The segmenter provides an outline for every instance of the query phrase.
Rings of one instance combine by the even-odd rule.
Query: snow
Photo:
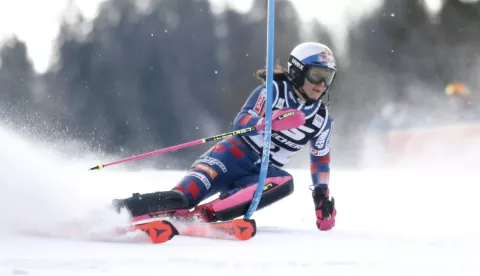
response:
[[[164,274],[193,275],[388,275],[479,275],[480,236],[478,188],[479,172],[463,171],[405,169],[348,171],[332,168],[331,191],[336,200],[338,213],[336,226],[332,231],[322,232],[316,230],[312,202],[309,189],[310,179],[308,169],[289,169],[295,180],[294,194],[275,205],[254,213],[258,228],[257,236],[248,241],[228,241],[178,236],[163,245],[136,240],[140,232],[123,237],[109,237],[102,240],[93,240],[94,235],[126,222],[126,216],[116,214],[106,208],[112,198],[128,196],[133,192],[148,192],[171,188],[185,173],[180,171],[157,171],[149,170],[130,172],[123,169],[121,165],[98,171],[86,170],[99,162],[113,161],[115,157],[88,157],[78,158],[59,144],[52,147],[45,147],[0,127],[0,171],[2,178],[0,186],[0,275],[52,275],[160,275]],[[50,233],[51,238],[24,234],[35,230]],[[61,232],[59,225],[69,225],[77,231]]]

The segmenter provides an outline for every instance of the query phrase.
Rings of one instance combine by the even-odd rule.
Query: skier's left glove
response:
[[[335,205],[334,198],[329,199],[329,189],[327,188],[316,187],[313,191],[312,194],[315,206],[317,221],[316,220],[317,227],[320,231],[324,231],[331,230],[335,225],[336,210]]]

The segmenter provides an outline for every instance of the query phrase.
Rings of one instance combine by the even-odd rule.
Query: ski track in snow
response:
[[[338,211],[337,225],[331,232],[316,231],[313,205],[308,187],[311,181],[308,169],[289,170],[295,177],[295,190],[294,194],[275,205],[254,214],[258,227],[258,234],[249,241],[229,241],[177,236],[167,243],[156,245],[138,239],[143,237],[140,232],[121,237],[107,237],[95,240],[98,234],[126,223],[126,214],[118,215],[107,208],[112,198],[129,196],[133,192],[148,192],[171,188],[185,172],[144,170],[140,172],[130,172],[123,170],[121,165],[100,171],[86,170],[99,162],[114,161],[116,157],[76,157],[62,145],[47,147],[19,136],[2,126],[0,130],[1,174],[0,197],[0,275],[116,275],[149,274],[208,275],[214,274],[243,275],[277,275],[281,274],[315,275],[479,275],[480,237],[478,187],[480,176],[478,172],[437,170],[379,170],[343,171],[332,168],[331,193],[335,197]],[[50,234],[51,238],[23,234],[35,231]]]

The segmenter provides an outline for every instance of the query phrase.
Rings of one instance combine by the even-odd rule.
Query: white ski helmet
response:
[[[325,82],[326,90],[322,97],[326,94],[330,88],[336,75],[336,71],[337,71],[335,59],[330,48],[323,44],[312,42],[307,42],[298,45],[293,49],[288,60],[288,73],[287,77],[307,101],[314,101],[308,97],[303,89],[303,85],[306,77],[312,83]]]

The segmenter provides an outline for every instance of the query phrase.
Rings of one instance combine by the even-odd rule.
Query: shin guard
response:
[[[209,208],[213,211],[213,221],[227,221],[245,215],[249,207],[258,184],[258,183],[242,189],[231,195],[225,198],[215,200],[207,204]],[[293,178],[290,176],[284,176],[282,177],[275,177],[267,178],[265,182],[263,191],[257,210],[259,210],[271,204],[280,200],[293,193],[294,187]]]

